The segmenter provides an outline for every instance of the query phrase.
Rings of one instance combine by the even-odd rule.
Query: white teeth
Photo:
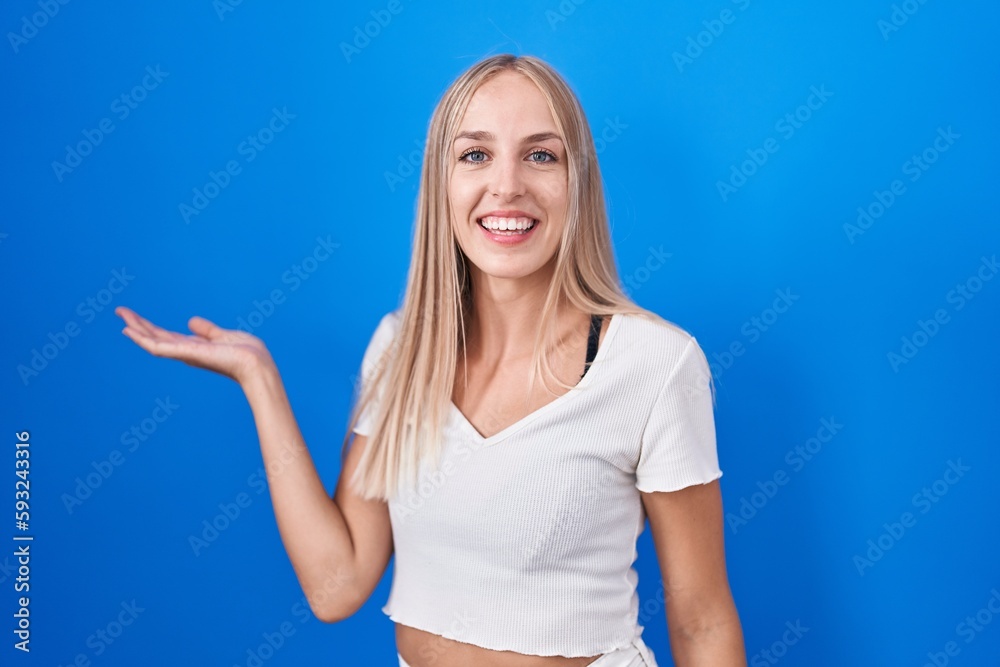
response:
[[[480,224],[487,229],[502,231],[513,230],[524,231],[533,227],[536,221],[528,217],[509,218],[494,216],[487,216],[479,220]]]

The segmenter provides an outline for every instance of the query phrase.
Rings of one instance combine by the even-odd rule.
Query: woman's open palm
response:
[[[150,322],[127,307],[119,306],[113,311],[127,323],[123,332],[138,345],[155,356],[178,359],[189,365],[214,371],[231,378],[242,384],[249,371],[262,361],[271,362],[271,357],[262,341],[251,334],[242,331],[225,329],[202,317],[194,316],[187,323],[194,336],[166,330]]]

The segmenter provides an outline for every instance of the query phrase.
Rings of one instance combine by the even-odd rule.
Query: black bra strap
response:
[[[587,354],[584,371],[581,375],[581,380],[595,359],[597,353],[602,320],[602,316],[594,314],[591,318],[591,322],[588,340]]]

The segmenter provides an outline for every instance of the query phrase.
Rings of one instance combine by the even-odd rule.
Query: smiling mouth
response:
[[[516,235],[526,233],[535,227],[540,222],[536,219],[525,217],[517,217],[511,218],[495,216],[487,216],[477,219],[477,223],[485,229],[494,234],[507,235]]]

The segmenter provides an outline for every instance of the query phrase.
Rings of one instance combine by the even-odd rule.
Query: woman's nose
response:
[[[494,195],[504,199],[511,199],[524,193],[525,185],[525,180],[520,161],[514,158],[498,159],[494,163],[491,186]]]

